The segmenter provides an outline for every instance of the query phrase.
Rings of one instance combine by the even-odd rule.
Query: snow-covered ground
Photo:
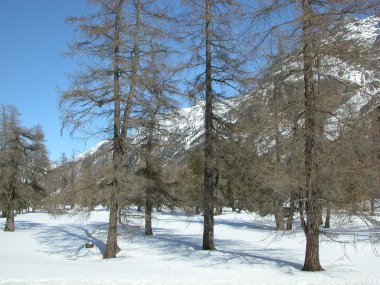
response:
[[[300,270],[303,263],[305,243],[303,233],[297,230],[289,234],[275,234],[272,221],[244,213],[240,214],[230,212],[216,217],[215,240],[218,251],[201,251],[202,227],[202,216],[189,217],[184,214],[166,212],[155,215],[153,237],[142,236],[142,220],[135,217],[130,218],[130,226],[120,230],[119,244],[122,249],[117,259],[102,260],[102,252],[105,248],[107,213],[104,209],[98,209],[86,220],[76,216],[50,216],[45,213],[24,214],[16,216],[16,233],[0,232],[0,284],[42,284],[46,285],[79,284],[148,284],[152,285],[165,284],[315,284],[380,284],[380,257],[375,256],[374,249],[365,239],[361,240],[366,234],[365,228],[358,228],[354,230],[359,236],[355,246],[348,246],[324,240],[321,245],[321,262],[326,271],[317,273],[304,272]],[[352,239],[352,231],[347,231],[342,239]],[[84,247],[87,242],[95,243],[95,247],[89,250]],[[0,219],[0,227],[4,226],[5,219]]]

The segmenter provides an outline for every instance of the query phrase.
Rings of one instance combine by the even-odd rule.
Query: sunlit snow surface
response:
[[[135,210],[130,210],[130,223],[126,229],[120,228],[119,244],[122,250],[117,259],[107,260],[102,259],[106,238],[106,225],[108,218],[108,211],[99,208],[86,220],[79,217],[60,216],[52,217],[45,213],[25,214],[16,216],[16,232],[12,233],[0,232],[0,284],[42,284],[46,285],[79,284],[163,284],[167,285],[178,284],[343,284],[380,284],[379,259],[367,239],[368,232],[365,226],[361,227],[348,226],[342,233],[341,240],[357,240],[355,246],[347,245],[344,249],[342,244],[327,241],[325,237],[321,245],[321,262],[326,271],[317,273],[307,273],[300,270],[303,264],[305,240],[301,229],[287,234],[277,233],[273,230],[274,223],[271,218],[261,218],[252,214],[227,212],[221,216],[216,217],[215,234],[217,251],[201,251],[202,229],[202,216],[188,216],[181,212],[172,212],[155,213],[153,225],[154,236],[146,238],[143,234],[143,221]],[[95,247],[89,250],[84,247],[87,242],[95,243]],[[5,218],[0,220],[0,227],[4,226]]]

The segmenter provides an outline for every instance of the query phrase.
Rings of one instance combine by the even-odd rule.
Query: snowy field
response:
[[[324,238],[321,247],[321,262],[326,271],[317,273],[304,272],[300,270],[303,263],[305,243],[302,231],[297,230],[289,234],[278,234],[273,229],[273,221],[246,214],[228,213],[216,217],[215,241],[218,251],[201,251],[202,227],[202,216],[191,217],[178,213],[174,214],[168,213],[155,214],[153,237],[144,237],[143,232],[143,219],[131,218],[129,228],[120,228],[119,244],[122,249],[117,259],[103,260],[102,255],[105,245],[108,214],[104,209],[98,209],[86,220],[77,216],[50,216],[45,213],[23,214],[16,217],[16,232],[12,233],[0,232],[0,284],[42,284],[46,285],[79,284],[148,284],[152,285],[191,284],[334,284],[380,284],[380,258],[375,255],[376,249],[368,241],[365,227],[345,230],[341,240],[356,240],[355,246],[338,244]],[[91,249],[84,248],[87,242],[95,243],[95,247]],[[4,227],[5,219],[0,219],[0,227]]]

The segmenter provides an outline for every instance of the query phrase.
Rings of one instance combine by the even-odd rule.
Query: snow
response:
[[[347,37],[350,39],[360,40],[361,41],[365,39],[367,41],[371,44],[372,44],[376,41],[379,36],[380,28],[380,17],[376,16],[371,16],[364,19],[358,20],[346,26],[347,32],[348,30]]]
[[[180,141],[184,146],[186,150],[187,150],[201,141],[204,135],[204,116],[205,102],[200,101],[192,107],[180,108],[180,116],[169,122],[163,123],[168,129],[178,133],[182,134]],[[214,114],[225,120],[231,120],[229,112],[234,108],[236,108],[239,106],[240,100],[236,100],[231,98],[224,101],[219,102],[215,103],[214,110]]]
[[[127,228],[120,228],[119,244],[122,250],[117,259],[103,260],[102,255],[105,246],[108,212],[103,209],[98,209],[86,220],[77,216],[50,216],[45,213],[24,214],[16,216],[16,233],[0,232],[0,284],[42,284],[46,285],[79,284],[163,284],[167,285],[178,284],[316,284],[380,284],[379,259],[374,253],[374,248],[364,240],[357,239],[355,246],[348,246],[344,249],[341,244],[325,240],[321,244],[321,262],[326,271],[315,273],[300,271],[303,263],[305,242],[301,229],[287,234],[278,234],[273,229],[274,222],[270,219],[264,219],[252,214],[228,212],[216,218],[215,232],[217,251],[201,251],[202,229],[202,217],[169,212],[155,213],[154,226],[154,236],[146,238],[143,234],[143,220],[135,216],[139,214],[135,210]],[[347,227],[343,239],[352,239],[351,233]],[[84,248],[87,242],[95,243],[95,247],[91,249]],[[355,228],[355,232],[366,233],[365,229]],[[5,219],[1,218],[0,226],[4,226]]]
[[[104,140],[97,143],[92,147],[88,150],[82,153],[77,156],[76,155],[75,161],[78,161],[92,155],[97,152],[98,149],[108,142],[109,142],[108,140]]]

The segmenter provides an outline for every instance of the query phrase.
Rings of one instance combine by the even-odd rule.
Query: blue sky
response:
[[[21,114],[21,119],[23,127],[31,127],[37,124],[41,124],[45,133],[46,145],[50,155],[50,160],[57,161],[64,151],[69,158],[72,154],[77,155],[105,138],[83,139],[87,135],[78,133],[76,135],[83,138],[79,139],[71,139],[67,129],[61,137],[60,130],[60,122],[58,106],[58,88],[65,91],[68,86],[68,73],[73,73],[77,65],[72,59],[63,57],[63,53],[67,50],[67,45],[74,37],[73,27],[65,23],[64,19],[68,16],[87,15],[90,9],[86,0],[0,0],[0,35],[1,39],[0,50],[0,104],[10,104],[15,105]]]
[[[31,127],[37,124],[41,124],[45,132],[46,144],[52,160],[57,160],[64,151],[70,158],[73,152],[77,154],[90,147],[100,139],[83,140],[70,138],[67,131],[61,137],[58,104],[58,95],[57,88],[65,89],[68,83],[66,74],[75,70],[75,62],[62,56],[67,49],[67,43],[73,39],[74,35],[73,28],[64,22],[65,17],[69,16],[86,14],[88,7],[85,0],[0,0],[0,34],[1,38],[0,51],[0,104],[10,104],[15,105],[21,114],[21,120],[24,127]]]

